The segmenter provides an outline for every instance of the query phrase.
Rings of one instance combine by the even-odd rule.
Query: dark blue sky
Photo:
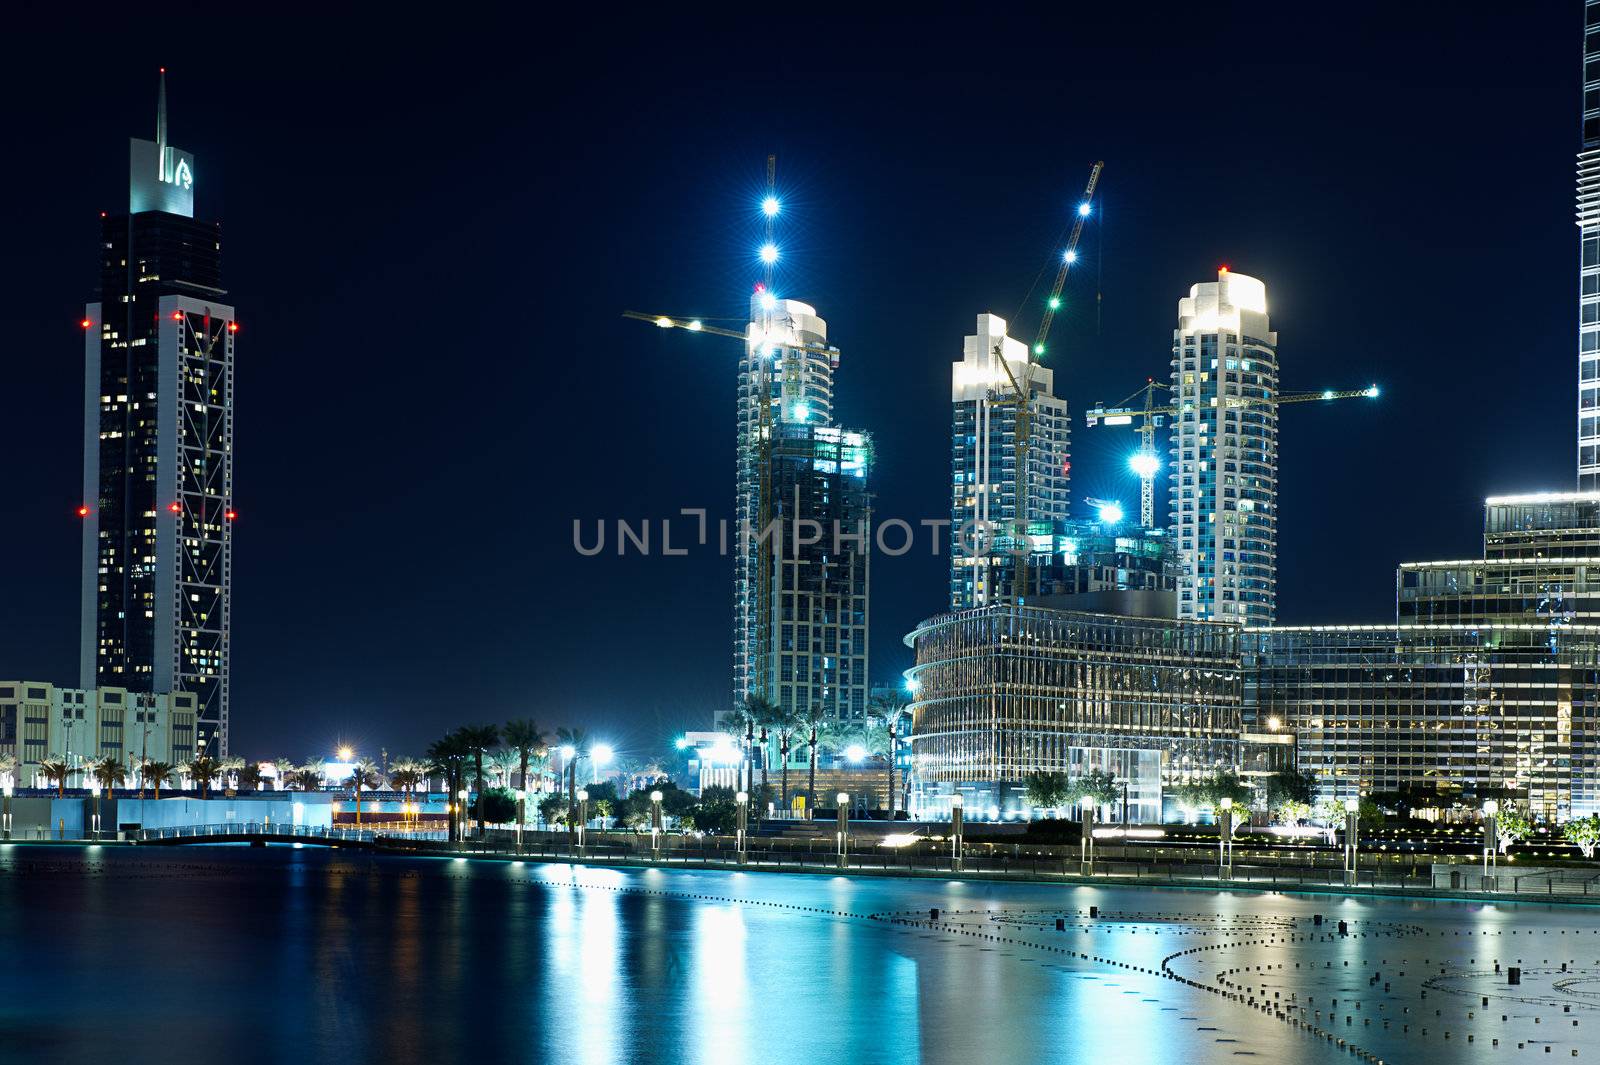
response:
[[[570,548],[572,519],[662,517],[690,505],[731,513],[735,344],[660,332],[618,316],[625,307],[736,318],[748,299],[763,160],[776,151],[784,210],[782,292],[815,303],[845,355],[837,378],[838,418],[876,433],[879,515],[940,518],[948,511],[948,370],[980,310],[1011,316],[1054,246],[1093,159],[1104,159],[1103,226],[1092,232],[1052,343],[1058,386],[1077,412],[1165,374],[1177,299],[1223,263],[1266,280],[1286,388],[1384,385],[1382,401],[1289,409],[1281,426],[1280,619],[1287,623],[1375,621],[1392,617],[1395,562],[1476,555],[1485,493],[1570,486],[1573,475],[1575,237],[1573,207],[1581,5],[1394,13],[1394,6],[1208,10],[1202,21],[1145,7],[1038,17],[916,15],[879,22],[794,11],[656,22],[614,11],[592,26],[462,16],[445,26],[283,16],[179,33],[183,16],[124,27],[13,23],[0,68],[12,162],[0,177],[7,218],[0,387],[6,445],[0,465],[0,675],[76,682],[83,304],[95,280],[97,212],[125,204],[127,137],[152,135],[155,67],[169,66],[172,141],[196,153],[200,214],[223,219],[225,274],[243,325],[238,358],[233,739],[240,753],[308,755],[347,741],[409,753],[454,723],[532,715],[550,724],[580,723],[638,751],[723,704],[730,680],[731,571],[725,558],[578,558]],[[920,555],[874,562],[873,672],[892,678],[908,659],[898,637],[945,602],[945,560]],[[1127,429],[1087,429],[1074,425],[1074,494],[1136,498]]]

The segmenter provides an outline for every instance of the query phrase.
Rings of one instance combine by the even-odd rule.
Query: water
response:
[[[0,846],[0,1060],[39,1062],[355,1062],[798,1063],[1235,1062],[1247,1057],[1295,1063],[1367,1060],[1277,1016],[1291,1000],[1304,1012],[1285,1012],[1389,1062],[1494,1062],[1536,1052],[1545,1060],[1600,1057],[1600,919],[1597,909],[1460,902],[655,870],[356,856],[308,848],[84,849]],[[1217,993],[1219,972],[1237,988],[1273,1004],[1267,1013]],[[1521,959],[1526,974],[1519,988],[1491,969]],[[893,921],[895,915],[924,924],[932,906],[945,911],[938,929]]]

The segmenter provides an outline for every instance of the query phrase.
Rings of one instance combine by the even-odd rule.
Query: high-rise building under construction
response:
[[[833,425],[833,378],[840,352],[827,344],[827,325],[809,304],[775,297],[764,284],[755,293],[738,383],[734,616],[734,704],[759,695],[792,712],[814,710],[831,719],[860,718],[865,712],[869,690],[868,649],[871,496],[868,487],[872,444],[867,434]]]
[[[1178,595],[1178,617],[1271,625],[1276,608],[1277,478],[1277,408],[1270,402],[1278,393],[1277,337],[1270,327],[1263,281],[1222,268],[1215,282],[1197,283],[1179,303],[1179,321],[1172,337],[1171,388],[1176,411],[1171,424],[1171,526],[1181,572]]]
[[[1586,0],[1585,9],[1581,134],[1582,142],[1577,161],[1577,221],[1580,231],[1580,303],[1579,318],[1577,482],[1579,491],[1600,490],[1600,0]]]
[[[965,338],[962,360],[952,365],[952,464],[950,550],[950,603],[952,610],[981,605],[1012,595],[1016,558],[1030,555],[1035,544],[1018,538],[1019,525],[1042,541],[1050,539],[1069,512],[1070,432],[1066,400],[1053,396],[1053,370],[1037,365],[1027,374],[1028,346],[1007,334],[1007,321],[988,313],[977,315],[975,334]],[[1017,408],[1010,380],[1031,380],[1026,514],[1017,514]]]

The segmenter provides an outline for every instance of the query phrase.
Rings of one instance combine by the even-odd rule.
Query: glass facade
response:
[[[1237,765],[1242,695],[1236,627],[1201,622],[1124,617],[1006,604],[959,611],[927,620],[905,639],[915,652],[912,751],[913,775],[924,811],[948,813],[950,794],[960,791],[976,809],[1010,810],[1020,802],[1023,778],[1033,772],[1065,772],[1075,776],[1095,767],[1110,767],[1129,788],[1129,815],[1133,820],[1159,821],[1163,788],[1220,767]]]
[[[1580,240],[1579,336],[1577,486],[1582,491],[1600,490],[1600,0],[1586,0],[1582,70],[1581,146],[1577,159],[1577,218]]]
[[[1549,818],[1596,811],[1600,702],[1600,628],[1582,625],[1556,631],[1539,624],[1482,625],[1342,626],[1245,630],[1242,653],[1249,716],[1258,722],[1277,717],[1297,734],[1299,766],[1316,774],[1321,798],[1340,798],[1414,788],[1432,789],[1447,798],[1524,795],[1532,812]]]
[[[1267,625],[1276,615],[1276,482],[1278,458],[1277,408],[1269,404],[1249,404],[1249,400],[1275,397],[1279,389],[1276,333],[1271,331],[1263,282],[1222,268],[1216,281],[1194,285],[1179,305],[1179,325],[1173,334],[1171,388],[1176,413],[1171,421],[1171,525],[1183,571],[1178,596],[1179,617]]]

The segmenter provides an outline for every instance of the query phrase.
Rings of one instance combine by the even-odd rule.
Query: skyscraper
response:
[[[1171,425],[1172,456],[1171,523],[1181,571],[1178,601],[1179,617],[1270,625],[1275,617],[1277,411],[1274,405],[1231,402],[1242,399],[1275,397],[1278,391],[1277,336],[1270,328],[1263,282],[1220,267],[1217,281],[1195,284],[1179,304],[1179,324],[1173,335],[1171,386],[1177,413]]]
[[[1017,515],[1017,412],[1010,380],[1000,362],[1002,357],[1020,382],[1029,358],[1026,344],[1007,335],[1007,323],[993,314],[979,314],[974,335],[965,338],[962,360],[952,365],[952,468],[950,605],[954,609],[985,604],[1012,595],[1010,558],[1001,558],[1016,546],[1012,532]],[[1025,523],[1042,538],[1050,536],[1069,511],[1070,431],[1066,401],[1053,396],[1053,371],[1038,365],[1032,370],[1030,443]],[[973,551],[980,531],[993,530],[995,551]]]
[[[236,321],[221,280],[220,226],[194,218],[195,159],[168,142],[164,70],[158,100],[155,141],[130,141],[130,193],[127,213],[103,216],[99,299],[85,306],[85,372],[82,587],[81,687],[119,687],[138,692],[193,692],[197,711],[196,748],[209,755],[225,754],[228,748],[231,574],[231,524],[233,517],[233,374]]]
[[[793,712],[819,707],[825,716],[839,720],[863,715],[869,689],[868,646],[871,498],[868,485],[872,441],[865,433],[833,426],[833,376],[840,354],[827,344],[827,324],[804,302],[775,298],[764,283],[754,295],[738,385],[734,669],[734,705],[758,694]]]
[[[1586,0],[1583,57],[1582,146],[1577,159],[1577,223],[1580,229],[1580,317],[1578,431],[1578,487],[1580,491],[1600,490],[1600,0]]]

